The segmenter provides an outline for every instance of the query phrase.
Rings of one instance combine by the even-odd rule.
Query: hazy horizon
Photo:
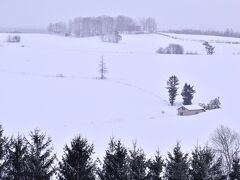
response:
[[[94,0],[88,0],[87,2],[83,2],[76,0],[63,0],[59,1],[55,0],[48,1],[48,0],[35,1],[27,0],[0,0],[0,28],[46,28],[50,22],[66,21],[81,16],[97,16],[106,15],[113,16],[124,15],[132,17],[136,19],[143,17],[152,17],[156,19],[158,24],[158,28],[162,30],[173,29],[183,29],[187,28],[196,29],[202,29],[206,30],[211,29],[222,31],[228,28],[231,28],[236,31],[240,31],[240,22],[235,20],[239,15],[240,2],[237,0],[224,0],[220,1],[214,0],[210,2],[206,0],[198,1],[186,0],[178,1],[170,0],[166,1],[152,0],[143,0],[140,2],[136,0],[129,1],[125,0],[112,1],[110,0],[102,0],[101,2]]]

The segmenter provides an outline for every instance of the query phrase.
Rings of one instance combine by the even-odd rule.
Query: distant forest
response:
[[[236,32],[231,29],[227,29],[223,32],[214,30],[201,30],[187,29],[184,29],[180,30],[170,30],[164,31],[168,33],[182,34],[199,35],[211,35],[216,36],[231,37],[240,38],[240,32]]]
[[[77,17],[72,19],[67,22],[60,21],[58,22],[53,22],[48,25],[47,28],[15,28],[0,28],[0,33],[47,33],[58,34],[66,36],[87,37],[92,36],[96,36],[109,34],[113,34],[116,32],[123,34],[132,34],[155,33],[159,32],[168,33],[183,34],[198,35],[205,35],[216,36],[229,37],[240,38],[240,32],[235,31],[232,29],[226,29],[225,31],[211,30],[206,30],[186,29],[178,30],[174,29],[164,30],[160,30],[159,25],[155,19],[151,17],[147,17],[136,19],[127,16],[121,15],[114,17],[103,15],[101,16],[93,17]]]
[[[48,27],[48,31],[52,33],[59,34],[63,34],[67,36],[71,36],[84,37],[100,35],[111,34],[117,31],[117,32],[122,33],[135,33],[139,32],[146,33],[152,33],[157,32],[157,24],[155,19],[150,17],[146,18],[142,18],[138,20],[125,16],[120,15],[122,16],[112,17],[108,16],[88,17],[79,17],[72,20],[69,20],[69,22],[64,22],[50,23]]]

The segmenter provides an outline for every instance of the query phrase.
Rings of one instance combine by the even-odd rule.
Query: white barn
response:
[[[186,106],[182,106],[177,109],[178,111],[178,115],[181,116],[188,116],[195,115],[206,111],[205,110],[203,107],[196,105],[184,105]]]

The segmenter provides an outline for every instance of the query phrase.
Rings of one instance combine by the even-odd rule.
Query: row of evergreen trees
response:
[[[172,106],[173,106],[175,101],[178,94],[179,84],[179,80],[177,76],[173,75],[174,76],[171,76],[167,82],[167,87],[166,87],[168,91],[169,95],[169,101]],[[193,86],[189,84],[185,83],[181,94],[183,99],[183,105],[191,105],[192,103],[193,98],[196,91],[194,90],[194,86]]]
[[[169,152],[166,158],[162,158],[158,150],[153,157],[148,160],[143,150],[134,143],[132,149],[127,149],[120,140],[111,138],[108,148],[104,157],[103,161],[93,159],[94,151],[94,146],[88,143],[87,139],[80,136],[75,137],[70,144],[65,146],[63,155],[60,161],[56,159],[56,154],[53,153],[53,148],[51,144],[51,139],[47,137],[37,129],[31,132],[28,139],[19,135],[15,138],[10,138],[4,137],[2,128],[0,128],[0,180],[47,180],[51,179],[68,180],[93,180],[97,179],[104,180],[159,180],[163,179],[170,180],[215,180],[226,179],[222,167],[222,159],[216,155],[210,147],[206,146],[203,147],[197,146],[190,155],[182,151],[179,143],[177,143],[172,152]],[[239,159],[235,158],[232,163],[232,171],[230,175],[230,180],[240,179],[240,164]]]

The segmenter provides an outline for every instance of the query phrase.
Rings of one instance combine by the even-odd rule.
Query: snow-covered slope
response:
[[[240,53],[240,45],[234,44],[215,43],[216,55],[207,56],[201,42],[178,40],[159,35],[125,35],[119,44],[102,43],[97,37],[91,38],[69,38],[50,35],[30,34],[21,34],[22,42],[18,44],[5,43],[7,34],[0,34],[0,122],[3,126],[7,134],[27,133],[37,127],[52,137],[55,149],[60,155],[64,145],[72,138],[79,133],[86,137],[95,144],[97,155],[102,156],[111,135],[121,138],[126,145],[130,146],[133,140],[137,140],[139,145],[143,147],[147,153],[151,154],[158,148],[164,153],[172,148],[178,139],[184,148],[188,150],[196,143],[205,143],[215,128],[222,124],[240,131],[240,125],[238,111],[240,85],[239,56],[233,54]],[[189,117],[177,117],[177,106],[171,108],[168,103],[168,95],[165,88],[167,79],[174,74],[178,76],[182,86],[186,82],[194,85],[197,92],[193,103],[206,103],[217,96],[221,97],[222,109],[209,112]],[[201,55],[160,55],[155,53],[158,48],[166,46],[171,43],[177,43],[182,45],[186,51],[197,52]],[[107,81],[97,80],[98,75],[98,64],[103,54],[108,67]],[[209,37],[202,36],[198,38],[209,40]],[[210,37],[218,41],[222,37]],[[181,102],[180,95],[177,104]],[[63,74],[63,78],[56,76]],[[183,34],[181,38],[187,38]]]

